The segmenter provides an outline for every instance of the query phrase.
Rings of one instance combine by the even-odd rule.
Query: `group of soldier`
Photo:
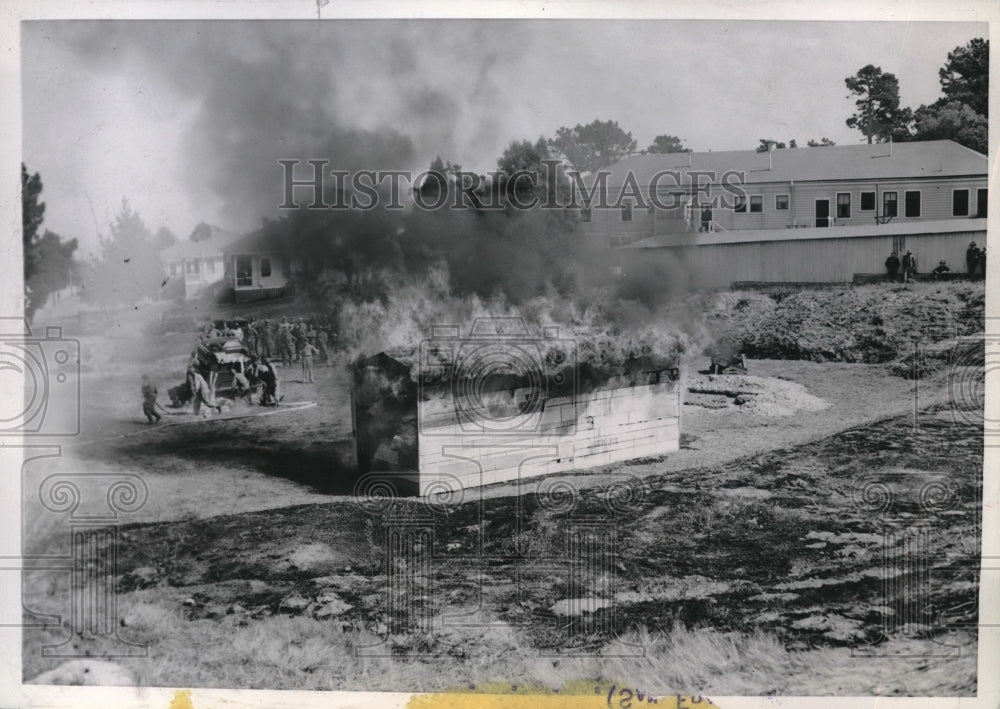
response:
[[[301,362],[305,381],[312,381],[312,366],[317,355],[324,364],[331,364],[337,345],[336,330],[329,321],[316,317],[306,317],[293,318],[283,317],[275,322],[268,319],[247,321],[243,327],[237,322],[225,323],[221,329],[209,324],[203,333],[203,338],[231,337],[240,341],[252,357],[280,360],[285,368]]]
[[[901,277],[904,283],[916,279],[917,273],[917,258],[908,250],[901,259],[894,250],[884,262],[889,280],[895,282]],[[966,252],[966,273],[973,278],[978,275],[985,279],[986,273],[986,246],[980,249],[975,242],[971,242]],[[931,272],[931,278],[935,280],[946,278],[952,272],[946,261],[941,260]]]
[[[206,407],[205,416],[210,409],[222,414],[223,404],[216,400],[213,387],[208,380],[214,380],[214,373],[206,370],[199,359],[197,351],[193,351],[187,364],[184,383],[171,388],[168,392],[173,406],[177,408],[189,402],[193,402],[193,413],[197,415],[201,413],[202,406]],[[149,374],[143,374],[141,387],[142,401],[142,410],[149,424],[158,423],[163,418],[159,412],[162,408],[158,401],[158,391]],[[239,374],[248,390],[252,390],[249,381],[243,374]],[[238,387],[235,381],[233,386]]]
[[[221,338],[233,339],[240,342],[250,359],[242,368],[231,364],[233,399],[243,398],[250,404],[257,389],[261,389],[260,405],[276,406],[280,403],[278,364],[286,368],[301,363],[303,383],[314,383],[313,366],[317,356],[322,364],[331,365],[336,348],[336,329],[329,320],[316,317],[283,318],[273,321],[269,319],[208,323],[198,335],[201,342]],[[204,407],[221,413],[225,404],[217,401],[214,394],[217,372],[214,367],[208,371],[200,361],[197,350],[192,353],[187,365],[184,383],[169,390],[172,405],[176,408],[193,401],[193,412],[198,415]],[[142,410],[149,424],[161,421],[156,387],[148,375],[143,375],[141,388],[143,403]]]

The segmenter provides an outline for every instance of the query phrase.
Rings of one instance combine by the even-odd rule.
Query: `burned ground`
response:
[[[899,377],[890,365],[748,359],[749,374],[726,378],[690,374],[708,362],[693,355],[683,364],[682,448],[670,456],[462,492],[458,498],[390,499],[357,497],[346,366],[317,367],[315,384],[305,384],[296,367],[280,370],[286,401],[316,405],[270,413],[236,403],[225,416],[203,420],[172,413],[163,427],[142,424],[137,395],[139,373],[151,368],[167,379],[182,376],[186,340],[166,335],[148,340],[84,341],[83,432],[59,460],[30,463],[24,473],[27,553],[66,553],[66,519],[40,508],[35,490],[53,470],[140,471],[150,499],[141,509],[121,517],[114,580],[123,639],[149,646],[149,657],[121,660],[144,684],[333,689],[428,689],[521,676],[556,686],[575,679],[658,681],[652,692],[693,690],[721,694],[970,694],[975,692],[980,493],[982,481],[982,360],[960,361],[915,380]],[[25,603],[32,620],[51,612],[57,624],[25,629],[24,675],[27,679],[59,663],[39,651],[70,636],[80,652],[115,652],[107,638],[71,637],[68,574],[59,571],[25,573]],[[919,608],[898,602],[903,577],[891,570],[914,535],[929,551],[927,603]],[[896,658],[873,663],[868,656],[888,653]]]
[[[282,617],[301,617],[348,635],[364,634],[398,660],[432,657],[459,668],[496,650],[487,639],[477,646],[474,634],[448,630],[465,616],[510,628],[517,644],[534,654],[600,653],[619,638],[645,632],[766,632],[794,653],[834,647],[877,648],[898,635],[931,643],[954,643],[960,630],[965,657],[974,662],[977,586],[982,439],[979,427],[940,408],[853,429],[813,443],[738,460],[728,464],[637,478],[609,486],[560,490],[536,481],[524,496],[471,499],[456,505],[423,500],[369,499],[296,506],[182,522],[123,526],[118,551],[118,588],[128,606],[139,599],[170,609],[180,623],[208,622],[219,634]],[[894,616],[910,612],[885,594],[883,583],[899,571],[882,566],[913,529],[928,535],[932,588],[925,617],[905,627]],[[426,549],[393,549],[388,534],[416,525],[426,530]],[[122,631],[132,641],[149,642],[155,659],[159,642],[138,623]],[[580,531],[600,534],[597,544],[580,546]]]

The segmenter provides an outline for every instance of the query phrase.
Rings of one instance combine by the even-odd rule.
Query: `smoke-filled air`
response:
[[[511,195],[526,199],[553,190],[566,197],[569,182],[561,167],[553,177],[540,161],[565,157],[542,137],[527,135],[520,142],[500,139],[505,118],[517,100],[506,77],[531,67],[524,53],[492,38],[489,25],[468,23],[466,32],[434,33],[430,24],[367,23],[292,23],[275,32],[274,26],[218,23],[151,25],[124,23],[82,23],[55,30],[94,71],[120,71],[127,76],[142,76],[172,105],[189,107],[190,128],[182,138],[185,187],[217,207],[224,220],[261,231],[291,264],[294,290],[309,299],[315,312],[337,319],[342,345],[354,358],[389,349],[404,357],[439,323],[467,327],[476,317],[522,316],[533,330],[553,324],[583,343],[579,355],[601,366],[646,354],[674,354],[702,337],[692,318],[679,316],[677,298],[692,279],[682,265],[664,257],[655,263],[590,248],[580,235],[575,212],[512,208]],[[298,186],[293,193],[298,209],[278,209],[285,197],[281,160],[297,160],[292,176],[300,181],[310,176],[309,160],[327,160],[326,170],[437,170],[447,179],[403,186],[402,210],[384,208],[391,200],[387,185],[381,185],[381,201],[372,209],[310,209],[312,191]],[[109,265],[93,269],[84,291],[142,296],[133,248],[103,250]],[[499,208],[451,207],[466,160],[478,165],[473,193]],[[327,178],[323,197],[328,203],[350,202],[357,190]],[[507,189],[507,175],[523,168],[539,177],[534,186]],[[414,189],[428,201],[446,201],[445,209],[413,209]],[[142,218],[124,204],[123,211],[131,221]]]

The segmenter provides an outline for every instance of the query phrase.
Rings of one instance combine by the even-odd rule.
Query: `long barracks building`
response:
[[[743,151],[633,155],[612,167],[606,182],[610,205],[593,204],[581,211],[582,230],[588,238],[613,248],[646,249],[680,261],[699,286],[723,287],[735,282],[849,282],[858,274],[878,273],[890,251],[912,251],[924,273],[943,259],[956,271],[965,271],[964,254],[969,242],[986,245],[987,157],[951,141],[925,141],[904,143],[781,149],[768,152]],[[618,194],[636,184],[641,192],[617,201]]]

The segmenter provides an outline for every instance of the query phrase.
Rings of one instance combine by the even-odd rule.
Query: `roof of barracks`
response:
[[[717,183],[727,171],[743,172],[743,184],[803,181],[864,180],[963,177],[985,177],[987,172],[987,156],[948,140],[777,149],[770,154],[753,150],[633,155],[611,166],[607,185],[621,187],[630,171],[640,187],[646,188],[658,172],[669,171],[681,174],[679,180],[663,177],[658,186],[668,189],[678,183],[687,184],[695,181],[697,172],[715,172],[710,182]],[[593,183],[595,176],[589,175],[586,182]]]

